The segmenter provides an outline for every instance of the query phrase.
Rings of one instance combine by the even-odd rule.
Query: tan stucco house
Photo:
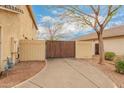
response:
[[[122,26],[118,26],[105,30],[103,34],[104,42],[104,50],[107,51],[111,51],[116,53],[116,55],[124,55],[124,25],[120,25]],[[78,41],[88,41],[92,42],[92,55],[96,55],[99,54],[99,46],[97,36],[95,32],[93,33],[91,33],[87,35],[85,35],[79,38]]]
[[[3,65],[5,64],[7,57],[12,57],[13,60],[17,59],[15,58],[17,57],[19,40],[21,40],[26,39],[31,40],[36,38],[37,29],[38,29],[36,24],[32,10],[32,6],[20,5],[16,6],[8,5],[0,5],[0,70],[3,69]]]

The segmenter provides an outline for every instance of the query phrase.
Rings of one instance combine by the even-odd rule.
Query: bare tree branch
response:
[[[65,7],[66,9],[70,11],[70,10],[73,11],[73,10],[78,14],[84,16],[84,15],[92,18],[96,18],[95,17],[82,11],[82,10],[78,8],[77,10],[77,8],[73,6],[68,6],[70,7]]]
[[[114,16],[115,12],[117,12],[117,10],[122,6],[118,6],[118,7],[116,7],[115,9],[112,10],[112,5],[111,5],[108,7],[108,14],[101,26],[102,25],[104,28],[112,18]],[[112,10],[112,11],[111,11]]]

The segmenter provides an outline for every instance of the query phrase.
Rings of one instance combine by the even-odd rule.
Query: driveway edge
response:
[[[40,73],[42,73],[47,67],[47,59],[45,62],[45,66],[42,70],[41,68],[41,71],[40,71],[33,76],[26,80],[21,82],[21,83],[18,84],[10,88],[16,88],[21,85],[29,81],[39,74]]]

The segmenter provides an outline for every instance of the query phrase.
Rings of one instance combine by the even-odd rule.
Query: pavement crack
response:
[[[67,60],[66,58],[64,62],[68,65],[74,70],[80,74],[88,80],[97,87],[100,88],[100,87],[91,80],[86,76],[75,68],[71,65],[70,65]]]
[[[43,86],[38,85],[38,84],[32,81],[28,81],[31,83],[41,88],[43,88]]]

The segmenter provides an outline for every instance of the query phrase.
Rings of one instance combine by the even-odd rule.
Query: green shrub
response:
[[[113,60],[116,55],[114,52],[106,52],[105,55],[105,59],[110,61],[114,61]]]
[[[124,74],[124,60],[119,60],[121,61],[117,61],[115,65],[116,69],[117,72],[120,73]]]

